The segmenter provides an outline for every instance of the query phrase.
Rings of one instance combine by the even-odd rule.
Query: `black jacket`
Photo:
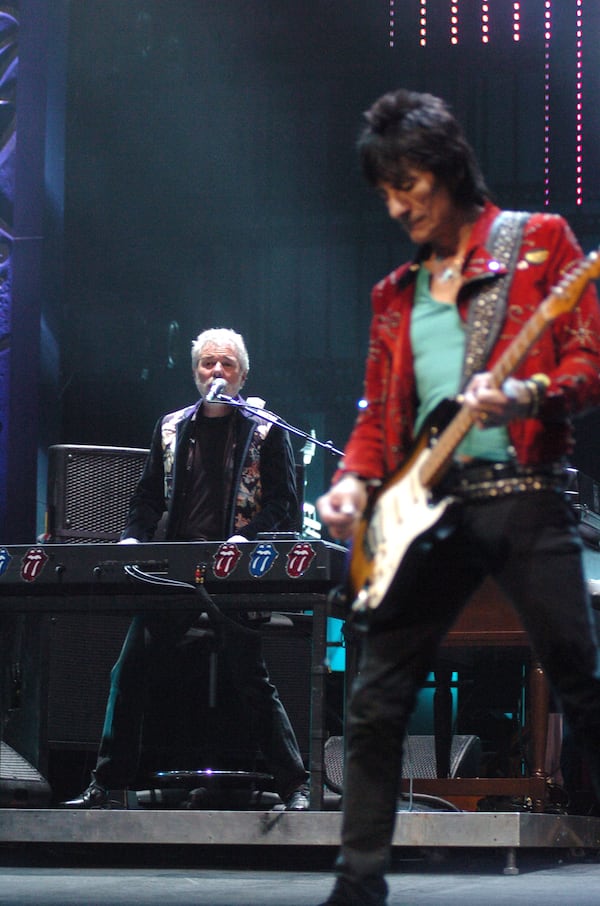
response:
[[[253,541],[259,532],[291,531],[299,529],[299,518],[293,453],[287,432],[237,407],[232,413],[232,438],[226,458],[226,492],[225,538],[237,533]],[[131,500],[128,521],[121,538],[133,537],[140,541],[153,540],[162,517],[161,532],[168,541],[178,537],[183,502],[188,491],[191,457],[191,440],[196,416],[202,401],[194,405],[162,417],[156,424],[147,461]]]

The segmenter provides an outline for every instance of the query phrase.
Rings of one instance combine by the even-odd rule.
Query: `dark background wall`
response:
[[[428,44],[420,48],[417,0],[235,0],[77,0],[68,5],[64,181],[64,290],[59,309],[60,376],[56,396],[63,415],[49,442],[145,446],[158,415],[195,399],[188,358],[191,339],[205,326],[231,325],[246,336],[252,362],[248,390],[289,421],[343,447],[360,393],[369,316],[369,288],[410,251],[401,234],[359,176],[354,149],[362,112],[381,92],[402,85],[444,95],[462,118],[498,200],[506,206],[537,208],[547,205],[570,218],[586,251],[598,243],[599,223],[597,68],[594,60],[600,37],[600,12],[586,4],[583,61],[585,175],[583,205],[576,205],[575,182],[576,6],[571,0],[553,4],[552,40],[544,40],[544,0],[522,3],[521,42],[512,42],[512,2],[492,3],[490,43],[481,44],[479,3],[462,15],[459,46],[450,46],[447,3],[429,4]],[[577,464],[590,474],[596,473],[597,426],[594,418],[582,421]],[[336,463],[332,454],[318,452],[309,471],[308,497],[317,497]],[[544,183],[546,150],[549,154],[549,183]]]

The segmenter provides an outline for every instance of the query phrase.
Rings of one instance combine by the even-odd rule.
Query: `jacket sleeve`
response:
[[[161,438],[161,426],[162,418],[157,423],[153,433],[150,450],[141,476],[131,497],[127,523],[121,535],[121,539],[134,538],[143,542],[152,540],[159,521],[166,508],[164,493],[164,479],[163,456]]]
[[[364,407],[360,411],[345,447],[342,463],[333,478],[334,483],[346,472],[354,472],[369,480],[382,480],[390,470],[392,459],[399,458],[400,450],[386,435],[386,420],[395,420],[397,433],[411,437],[414,412],[404,397],[412,398],[407,383],[411,373],[412,352],[410,346],[409,323],[412,292],[403,295],[404,302],[400,301],[398,286],[409,270],[405,264],[374,286],[371,296],[372,313],[363,387]]]
[[[547,348],[546,362],[542,362],[542,370],[545,370],[551,382],[539,415],[544,420],[560,419],[582,413],[600,403],[600,310],[595,286],[590,281],[573,311],[561,315],[552,323],[545,348],[542,344],[540,352],[542,359]],[[551,265],[548,270],[551,285],[545,288],[548,294],[558,284],[574,263],[584,255],[567,221],[556,215],[551,218],[553,239],[548,243]],[[550,345],[555,350],[555,362],[550,362]],[[550,367],[543,369],[543,365],[548,363]]]
[[[296,488],[296,476],[293,452],[288,433],[274,425],[269,431],[261,448],[260,465],[261,495],[260,507],[250,521],[236,532],[251,540],[255,539],[259,532],[296,531],[300,529],[300,516]]]

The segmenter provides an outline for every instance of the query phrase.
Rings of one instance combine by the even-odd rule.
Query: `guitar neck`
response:
[[[539,308],[534,313],[496,363],[491,371],[491,378],[493,386],[500,388],[504,382],[518,367],[531,347],[541,335],[550,322],[546,316],[545,308]]]

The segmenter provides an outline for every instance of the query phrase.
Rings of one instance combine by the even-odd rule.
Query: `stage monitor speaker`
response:
[[[286,615],[273,614],[270,623],[265,624],[263,631],[263,648],[265,659],[272,682],[276,685],[281,700],[287,712],[295,732],[303,759],[308,763],[310,747],[310,705],[311,683],[312,633],[312,616],[304,614],[292,614]],[[277,622],[282,618],[289,617],[292,625],[286,627]]]
[[[402,777],[406,779],[436,779],[435,736],[407,736],[403,749],[402,768]],[[481,759],[481,743],[479,737],[455,735],[452,740],[450,767],[450,778],[478,776]],[[333,736],[328,739],[325,745],[325,777],[327,785],[333,792],[342,793],[344,770],[344,739],[340,736]]]
[[[76,445],[53,445],[48,449],[48,531],[49,541],[67,543],[116,542],[127,520],[130,497],[140,476],[148,453],[147,449]]]
[[[51,798],[51,789],[44,777],[27,761],[13,749],[4,742],[0,740],[0,808],[43,808],[49,805]]]
[[[131,619],[131,614],[57,613],[48,622],[47,736],[49,748],[96,749],[99,743],[110,684],[110,672],[120,653]]]

